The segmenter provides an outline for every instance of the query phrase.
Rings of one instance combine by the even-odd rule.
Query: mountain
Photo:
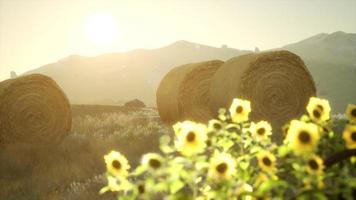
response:
[[[318,96],[324,97],[330,100],[332,107],[338,112],[344,112],[348,103],[356,103],[356,34],[338,31],[330,34],[322,33],[292,44],[287,45],[282,47],[282,49],[288,50],[300,56],[305,62],[312,74],[317,86]]]
[[[162,48],[154,49],[139,49],[123,53],[113,53],[92,57],[88,57],[73,55],[50,64],[41,67],[26,73],[40,73],[45,74],[55,79],[64,90],[72,103],[89,104],[123,104],[127,101],[136,98],[142,100],[147,106],[155,106],[155,91],[162,77],[171,69],[176,66],[188,63],[203,61],[214,59],[226,60],[232,57],[250,53],[250,51],[245,51],[229,48],[225,45],[219,48],[193,43],[186,41],[178,41]],[[337,112],[344,112],[345,106],[349,103],[356,103],[356,34],[340,32],[336,32],[330,34],[322,33],[292,44],[286,45],[277,49],[284,49],[293,52],[302,57],[312,74],[317,86],[318,96],[324,97],[330,100],[333,109]]]
[[[155,105],[155,91],[162,77],[171,69],[176,66],[188,63],[215,59],[226,60],[232,57],[242,55],[251,52],[225,47],[217,48],[186,41],[178,41],[162,48],[154,49],[139,49],[123,53],[113,53],[92,57],[87,57],[75,55],[70,56],[53,63],[49,64],[28,72],[25,74],[38,73],[45,74],[55,79],[65,92],[72,103],[89,104],[122,104],[128,100],[137,98],[142,100],[147,105]]]

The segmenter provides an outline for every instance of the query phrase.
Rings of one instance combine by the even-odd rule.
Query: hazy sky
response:
[[[58,60],[71,54],[90,55],[95,55],[107,52],[119,52],[137,48],[154,48],[167,45],[177,40],[185,40],[215,46],[227,45],[239,49],[252,49],[256,46],[263,50],[282,46],[322,32],[329,33],[341,30],[342,31],[356,33],[356,0],[237,0],[233,1],[213,0],[182,0],[178,1],[162,0],[149,0],[145,1],[119,0],[0,0],[0,80],[8,77],[11,70],[15,70],[18,74]]]

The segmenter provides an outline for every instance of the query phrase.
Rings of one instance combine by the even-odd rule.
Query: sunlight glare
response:
[[[85,29],[86,37],[88,41],[97,45],[104,45],[108,44],[112,42],[116,39],[117,35],[117,24],[115,20],[111,14],[107,13],[98,13],[89,17],[86,23]]]

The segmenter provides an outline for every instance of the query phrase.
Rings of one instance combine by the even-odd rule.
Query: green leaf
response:
[[[167,190],[167,184],[164,182],[160,182],[162,183],[159,183],[154,186],[155,191],[158,192],[162,192]]]
[[[185,184],[183,184],[185,183],[179,180],[176,180],[174,181],[170,184],[170,190],[171,194],[174,194],[178,191],[183,188]]]
[[[147,170],[145,166],[140,165],[140,166],[137,167],[133,173],[133,175],[138,176],[145,172]]]
[[[288,183],[284,181],[280,180],[269,180],[267,181],[262,183],[258,189],[258,193],[260,194],[264,194],[266,192],[279,187],[284,188],[288,187]]]
[[[284,157],[290,152],[290,148],[288,146],[284,145],[282,147],[281,145],[278,149],[278,153],[280,157]]]
[[[239,163],[241,169],[246,170],[248,168],[249,164],[248,162],[243,162],[243,161]]]

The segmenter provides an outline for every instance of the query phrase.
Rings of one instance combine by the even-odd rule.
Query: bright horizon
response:
[[[19,74],[74,54],[90,56],[113,52],[123,52],[138,48],[152,49],[167,45],[178,40],[185,40],[217,47],[226,44],[231,48],[251,50],[256,46],[262,50],[280,47],[284,45],[296,42],[319,33],[331,33],[337,31],[356,33],[356,1],[351,0],[335,1],[308,0],[300,1],[263,1],[169,1],[159,0],[147,2],[110,0],[76,1],[65,0],[56,3],[50,0],[0,0],[0,80],[8,78],[11,70]]]

